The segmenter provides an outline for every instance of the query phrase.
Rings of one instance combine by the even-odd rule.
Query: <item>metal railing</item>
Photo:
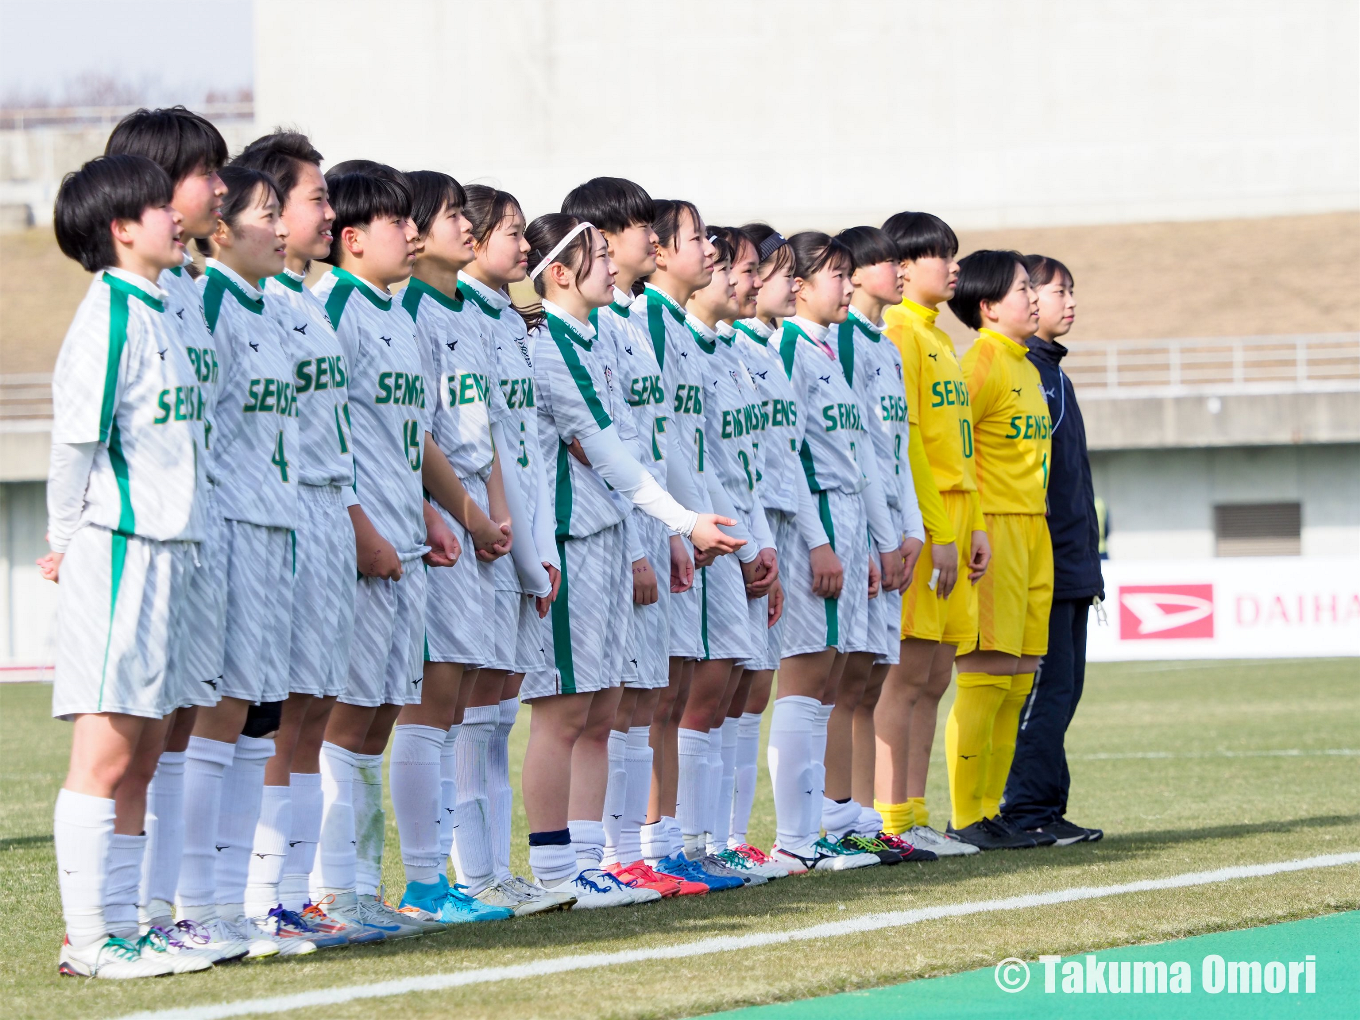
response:
[[[51,385],[52,373],[22,373],[0,375],[0,431],[33,431],[44,430],[49,427],[52,414]]]
[[[1167,394],[1360,391],[1360,333],[1319,334],[1073,343],[1062,367],[1084,397]]]
[[[86,124],[113,124],[138,107],[133,105],[99,106],[82,105],[72,106],[0,107],[0,129],[13,130],[42,126],[70,126]],[[213,122],[252,119],[254,114],[253,101],[200,103],[193,106],[194,110]]]

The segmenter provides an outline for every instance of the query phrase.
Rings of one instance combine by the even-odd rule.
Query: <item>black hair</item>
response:
[[[852,261],[851,272],[860,268],[884,262],[898,263],[899,259],[897,246],[883,230],[870,226],[857,226],[841,231],[836,237],[850,252]]]
[[[561,212],[589,222],[605,232],[618,233],[632,226],[643,224],[651,226],[656,217],[656,204],[645,190],[630,180],[614,177],[597,177],[577,186],[563,200]]]
[[[1023,256],[1023,261],[1026,267],[1033,285],[1037,288],[1045,286],[1058,276],[1065,277],[1066,283],[1069,288],[1074,287],[1074,278],[1070,270],[1059,260],[1046,256],[1035,254],[1031,254]]]
[[[123,154],[95,158],[64,177],[56,198],[54,213],[54,230],[60,250],[91,273],[116,264],[117,258],[110,227],[115,220],[140,221],[146,210],[167,205],[171,202],[174,186],[165,170],[149,158],[138,155]]]
[[[687,215],[696,227],[703,227],[703,221],[695,204],[684,200],[663,200],[655,201],[655,217],[653,221],[653,228],[657,235],[659,246],[665,248],[677,248],[677,236],[680,231],[683,218]]]
[[[848,248],[838,240],[824,233],[815,231],[803,231],[788,239],[794,258],[794,274],[796,278],[809,279],[829,265],[839,265],[849,274],[854,261]]]
[[[739,228],[709,225],[706,230],[716,249],[720,244],[725,248],[727,253],[725,259],[720,253],[718,261],[726,261],[734,265],[741,255],[743,247],[749,246],[759,263],[759,247],[756,242]]]
[[[509,193],[486,185],[471,185],[466,188],[466,202],[463,209],[472,225],[473,237],[478,246],[484,246],[496,229],[507,216],[515,212],[523,216],[522,207],[515,197]]]
[[[319,167],[324,157],[314,148],[306,135],[299,132],[278,129],[272,133],[261,137],[248,144],[244,150],[233,159],[231,165],[242,166],[266,172],[274,178],[286,203],[287,197],[297,185],[300,165],[307,164]]]
[[[949,308],[959,320],[974,330],[980,329],[982,324],[980,303],[1001,301],[1010,290],[1015,280],[1015,267],[1025,268],[1024,258],[1019,252],[1008,250],[978,250],[959,260],[959,273],[955,295],[948,299]]]
[[[462,185],[449,175],[435,171],[412,171],[404,174],[412,196],[412,217],[421,236],[428,234],[439,213],[446,207],[461,211],[467,203],[467,195]]]
[[[113,129],[106,144],[105,155],[140,155],[158,164],[170,178],[173,187],[202,167],[212,172],[224,166],[228,159],[228,148],[221,134],[211,122],[181,105],[153,110],[141,108],[123,117]]]
[[[219,171],[228,191],[224,197],[220,217],[227,226],[233,228],[242,213],[252,207],[258,190],[263,188],[274,195],[282,206],[283,194],[276,179],[266,171],[229,163]]]
[[[412,217],[412,195],[404,175],[384,164],[355,160],[340,164],[326,175],[330,202],[336,212],[331,249],[322,261],[338,266],[342,231],[348,227],[366,227],[375,220],[385,218],[405,219]],[[364,165],[358,170],[350,169],[357,164]]]
[[[758,257],[764,252],[759,268],[762,278],[767,278],[781,269],[788,269],[791,274],[794,269],[794,251],[780,233],[767,224],[758,221],[744,225],[740,230],[756,244]]]
[[[952,259],[958,253],[959,245],[955,232],[939,217],[923,212],[900,212],[889,217],[881,227],[898,249],[897,257],[903,261],[912,261],[922,258],[933,258]]]
[[[525,236],[531,247],[528,257],[528,269],[531,273],[542,264],[550,252],[582,222],[581,218],[565,213],[549,213],[538,217],[527,226]],[[590,273],[592,266],[590,257],[596,231],[588,228],[582,231],[553,258],[552,263],[560,263],[575,270],[575,279],[578,284]],[[540,302],[532,306],[516,308],[531,330],[541,323],[545,316]],[[540,298],[546,297],[546,282],[544,273],[540,273],[531,281],[535,292]]]

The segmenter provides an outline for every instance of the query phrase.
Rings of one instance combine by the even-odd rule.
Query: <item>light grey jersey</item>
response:
[[[162,271],[158,283],[166,293],[166,312],[173,316],[186,355],[194,368],[199,387],[201,414],[204,427],[204,449],[210,451],[212,446],[212,429],[220,372],[216,349],[217,343],[206,323],[203,309],[202,292],[195,278],[187,271],[193,260],[186,254],[183,266]],[[204,457],[201,466],[204,476],[210,479],[211,457]]]
[[[732,352],[729,343],[695,317],[690,315],[687,322],[700,353],[698,360],[704,379],[704,411],[707,469],[714,472],[736,509],[749,512],[753,509],[757,467],[756,436],[760,429],[760,409],[754,385],[744,367]]]
[[[616,386],[628,410],[635,435],[629,444],[642,464],[663,487],[666,483],[667,403],[661,372],[646,322],[646,303],[615,288],[615,301],[608,306],[597,310],[591,319],[597,330],[598,342],[606,346],[613,364]]]
[[[797,396],[779,358],[777,333],[758,319],[737,321],[736,349],[760,395],[763,436],[759,460],[759,490],[761,501],[767,508],[793,514],[799,510],[799,487],[806,488],[807,483],[798,453],[803,440],[803,424],[800,419]]]

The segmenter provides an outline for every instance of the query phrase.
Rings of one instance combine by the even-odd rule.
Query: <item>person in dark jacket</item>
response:
[[[1055,585],[1049,623],[1048,652],[1040,661],[1030,698],[1022,711],[1015,753],[1003,800],[1003,817],[1012,827],[1056,836],[1058,846],[1100,840],[1103,830],[1084,828],[1065,819],[1070,781],[1063,740],[1083,691],[1088,614],[1093,601],[1104,596],[1099,550],[1100,535],[1083,421],[1072,384],[1059,365],[1068,350],[1056,340],[1070,331],[1076,308],[1073,276],[1061,262],[1041,255],[1027,255],[1024,260],[1039,296],[1039,329],[1028,342],[1028,357],[1040,373],[1053,424],[1047,519],[1053,547]]]

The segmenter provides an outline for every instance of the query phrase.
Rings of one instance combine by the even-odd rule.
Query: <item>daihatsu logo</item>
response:
[[[1213,586],[1209,584],[1197,585],[1119,586],[1120,640],[1213,638]]]

